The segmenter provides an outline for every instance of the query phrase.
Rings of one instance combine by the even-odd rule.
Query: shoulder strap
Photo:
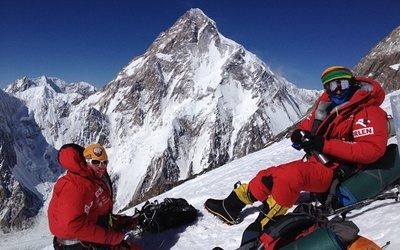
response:
[[[336,189],[339,183],[339,179],[338,178],[334,178],[330,187],[329,192],[325,201],[325,207],[329,213],[333,211],[332,203],[333,199],[336,195]]]

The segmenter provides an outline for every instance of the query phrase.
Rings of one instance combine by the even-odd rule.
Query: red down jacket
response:
[[[48,207],[48,220],[51,233],[57,237],[63,239],[77,239],[81,241],[85,241],[109,245],[118,245],[123,239],[124,233],[110,229],[105,226],[100,226],[99,221],[103,215],[105,219],[112,211],[113,204],[112,199],[111,181],[108,175],[105,181],[96,178],[91,168],[86,165],[79,151],[80,146],[73,144],[67,144],[61,148],[58,155],[60,164],[68,170],[66,174],[57,180],[53,190],[53,195]],[[107,181],[108,185],[104,182]]]
[[[321,135],[325,138],[323,153],[329,156],[333,164],[327,167],[312,157],[307,161],[299,160],[261,170],[249,183],[249,190],[256,199],[262,202],[272,195],[278,204],[288,207],[293,206],[302,191],[325,193],[331,184],[334,169],[341,163],[355,164],[359,167],[377,160],[383,155],[386,149],[388,136],[387,113],[379,107],[385,99],[385,94],[381,86],[374,80],[368,78],[356,77],[361,86],[347,103],[335,109],[324,117],[316,130],[316,134]],[[329,96],[325,91],[315,104],[313,112],[299,124],[298,129],[312,131],[314,122],[319,111],[331,103]],[[270,176],[273,178],[273,186],[271,191],[265,184],[265,179]]]

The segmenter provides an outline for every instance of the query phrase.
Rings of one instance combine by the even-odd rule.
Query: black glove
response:
[[[291,140],[294,144],[301,145],[303,138],[304,135],[311,134],[309,131],[298,129],[297,129],[293,131],[291,135]]]
[[[123,242],[122,240],[120,244],[119,244],[117,249],[126,250],[124,249],[129,250],[131,249],[131,248],[130,244],[126,241],[124,239]]]
[[[301,144],[299,145],[307,152],[316,151],[322,153],[323,151],[324,144],[325,140],[323,136],[317,135],[305,134]]]

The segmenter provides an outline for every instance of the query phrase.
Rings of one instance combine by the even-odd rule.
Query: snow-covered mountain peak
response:
[[[33,116],[38,126],[42,129],[42,133],[49,145],[58,148],[64,143],[73,141],[77,142],[81,140],[75,140],[76,136],[72,136],[65,132],[72,128],[76,128],[76,120],[66,121],[71,114],[78,110],[82,109],[79,104],[97,91],[95,87],[85,82],[73,83],[69,84],[59,78],[42,76],[37,78],[29,78],[25,77],[17,80],[5,88],[5,92],[25,102],[31,116]],[[71,134],[77,133],[77,130],[72,130]],[[86,115],[86,108],[82,115]]]
[[[300,90],[283,78],[275,75],[266,64],[242,46],[231,40],[225,38],[219,33],[214,21],[210,19],[200,10],[192,9],[179,18],[172,27],[159,35],[144,54],[135,58],[118,73],[117,77],[88,99],[93,99],[92,106],[107,116],[111,127],[110,136],[119,143],[117,148],[112,144],[113,150],[124,151],[131,159],[125,159],[126,164],[119,164],[113,171],[120,183],[128,183],[139,188],[135,192],[134,199],[142,199],[143,192],[150,192],[153,185],[161,186],[188,178],[194,174],[216,167],[230,160],[247,154],[261,148],[273,137],[302,117],[318,95],[318,91]],[[121,193],[116,196],[122,206],[132,194]],[[131,164],[140,165],[134,174],[125,174],[131,168]],[[128,137],[134,145],[122,142]]]
[[[133,69],[137,69],[158,59],[173,62],[179,60],[179,54],[174,56],[175,52],[185,49],[190,50],[194,47],[204,47],[204,49],[208,49],[210,43],[209,39],[213,39],[215,44],[221,44],[220,40],[225,37],[218,33],[218,30],[214,21],[209,18],[199,9],[191,9],[182,16],[167,30],[161,33],[149,47],[144,55],[134,58],[118,75],[114,81],[119,80],[122,78],[131,76],[138,72]],[[192,57],[196,57],[196,54],[192,54]]]
[[[58,78],[54,77],[40,76],[42,77],[32,78],[24,77],[16,80],[5,88],[4,91],[10,94],[15,94],[27,91],[33,91],[37,92],[39,88],[43,91],[49,91],[55,93],[66,93],[64,94],[73,93],[80,94],[86,97],[92,94],[98,90],[93,86],[88,83],[84,82],[73,83],[69,84],[62,80]]]
[[[168,54],[171,50],[180,46],[184,47],[188,43],[197,43],[206,36],[210,37],[214,37],[218,38],[219,35],[217,27],[215,22],[208,17],[199,9],[191,9],[183,15],[166,31],[161,33],[156,39],[150,47],[149,50],[155,49],[162,53]]]
[[[15,81],[11,84],[6,87],[5,91],[11,94],[14,93],[21,92],[34,88],[41,86],[44,87],[48,87],[52,89],[56,92],[62,92],[61,88],[65,85],[65,83],[59,80],[54,78],[54,82],[51,78],[47,78],[46,76],[41,76],[41,77],[30,79],[32,78],[24,77]]]

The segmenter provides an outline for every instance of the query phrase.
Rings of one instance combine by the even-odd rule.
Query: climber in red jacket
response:
[[[298,149],[302,149],[307,153],[305,158],[277,166],[262,170],[247,184],[237,185],[230,195],[224,200],[208,199],[205,203],[205,208],[222,219],[229,224],[235,224],[239,214],[244,207],[257,201],[261,201],[264,205],[256,221],[249,225],[242,236],[242,246],[257,237],[263,228],[273,217],[285,214],[289,208],[293,206],[299,197],[302,191],[321,193],[328,191],[333,179],[340,177],[344,169],[357,169],[366,164],[374,162],[384,155],[386,149],[388,136],[387,113],[379,107],[385,99],[385,94],[380,84],[370,78],[355,77],[349,69],[342,66],[332,66],[323,72],[321,78],[325,91],[315,104],[312,112],[298,126],[291,134],[291,140]],[[326,162],[317,159],[318,153],[323,153],[330,160]]]
[[[133,234],[124,232],[131,232],[137,225],[137,220],[129,216],[116,215],[112,214],[113,204],[113,199],[112,184],[109,176],[107,172],[108,157],[104,148],[99,144],[92,144],[85,148],[75,144],[67,144],[62,146],[58,153],[58,158],[59,162],[67,171],[65,175],[58,179],[54,186],[53,193],[48,210],[48,220],[51,233],[55,236],[53,243],[55,249],[124,249],[139,250],[143,248],[132,242]]]

